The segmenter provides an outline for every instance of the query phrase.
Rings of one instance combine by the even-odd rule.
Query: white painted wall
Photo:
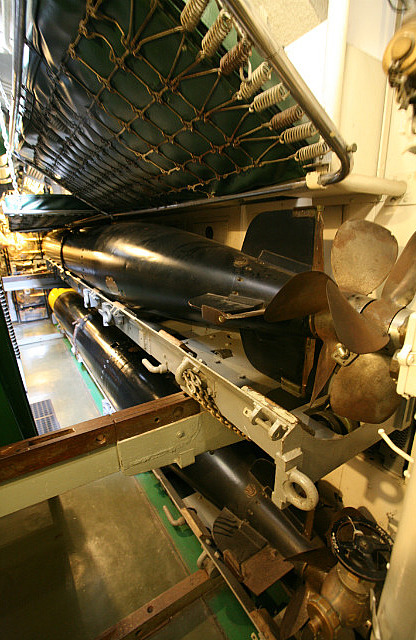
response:
[[[411,133],[410,112],[399,111],[381,66],[383,52],[394,31],[396,17],[385,0],[329,0],[329,19],[314,24],[310,21],[310,29],[285,49],[287,53],[318,99],[338,123],[346,141],[358,143],[354,172],[366,175],[407,180],[408,190],[400,200],[379,199],[374,196],[349,197],[315,201],[326,205],[324,238],[327,251],[326,270],[330,270],[329,259],[330,245],[337,228],[347,218],[367,218],[385,226],[393,232],[402,248],[416,228],[416,156],[408,150],[416,146],[416,136]],[[394,534],[400,512],[404,491],[402,480],[377,467],[361,456],[331,473],[326,479],[334,489],[343,496],[345,504],[356,507],[365,507],[387,529]],[[188,229],[204,234],[207,224],[213,227],[215,239],[241,249],[246,228],[254,216],[261,211],[286,208],[294,203],[281,201],[258,205],[201,210],[188,217],[186,224]],[[172,223],[184,221],[173,215],[166,219]],[[346,23],[339,20],[341,4]],[[273,21],[269,19],[269,26],[273,29]],[[307,23],[302,20],[302,30]],[[336,15],[331,17],[331,8]]]

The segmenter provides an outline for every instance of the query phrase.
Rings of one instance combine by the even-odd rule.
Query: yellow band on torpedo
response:
[[[73,289],[69,288],[53,288],[55,289],[51,289],[51,290],[48,297],[48,301],[50,306],[52,310],[54,309],[54,305],[58,297],[62,294],[68,291],[73,291]]]

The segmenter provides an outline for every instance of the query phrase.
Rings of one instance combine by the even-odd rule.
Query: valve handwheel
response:
[[[362,517],[344,516],[333,524],[330,537],[333,553],[341,564],[353,574],[365,580],[372,582],[378,582],[384,580],[386,573],[392,546],[392,539],[380,526]]]

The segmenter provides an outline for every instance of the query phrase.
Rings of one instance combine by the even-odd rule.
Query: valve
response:
[[[330,536],[333,553],[341,564],[354,575],[369,582],[379,582],[385,579],[392,546],[392,541],[390,537],[381,527],[365,518],[346,516],[339,520],[333,525]]]

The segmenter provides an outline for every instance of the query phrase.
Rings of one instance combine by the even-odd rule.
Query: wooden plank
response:
[[[126,640],[149,637],[155,631],[168,622],[171,617],[202,596],[223,584],[222,577],[218,575],[212,578],[203,570],[199,570],[152,600],[122,620],[94,640]]]
[[[260,608],[261,609],[256,609],[249,613],[250,617],[258,631],[262,634],[264,640],[280,640],[280,634],[279,629],[276,623],[266,609]]]
[[[74,426],[5,446],[0,448],[0,482],[4,482],[28,473],[33,472],[96,450],[133,436],[144,433],[198,413],[201,409],[197,402],[181,392],[163,398],[80,423]]]

